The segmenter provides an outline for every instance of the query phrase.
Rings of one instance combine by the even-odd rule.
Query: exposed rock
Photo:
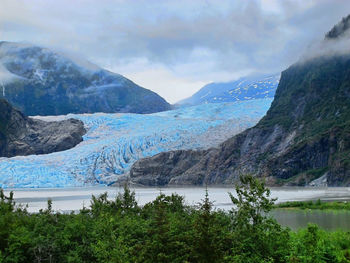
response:
[[[185,172],[193,166],[198,163],[205,151],[178,150],[180,151],[173,151],[161,153],[150,158],[145,158],[135,164],[130,174],[131,179],[137,179],[137,183],[139,184],[151,186],[166,185],[172,180],[176,181],[175,177],[179,174],[181,174]],[[201,184],[200,178],[189,178],[189,180],[184,181],[180,184]],[[161,162],[161,166],[159,165]]]
[[[82,141],[82,137],[86,131],[82,122],[78,120],[72,119],[56,122],[47,122],[26,117],[19,111],[13,108],[9,103],[2,99],[0,99],[0,157],[10,157],[19,155],[44,154],[70,149]]]
[[[309,183],[309,186],[318,187],[326,187],[328,186],[327,183],[328,172],[326,173],[322,176],[314,180]]]
[[[159,182],[163,184],[230,184],[236,182],[242,173],[251,173],[259,177],[264,177],[269,185],[309,185],[316,180],[327,173],[326,184],[330,186],[350,186],[350,55],[335,55],[315,58],[306,62],[295,64],[283,72],[271,107],[264,118],[254,127],[247,130],[222,143],[218,148],[202,152],[190,151],[176,151],[171,153],[162,153],[150,158],[140,160],[131,168],[130,175],[133,182],[150,185],[150,181],[143,178],[157,178],[152,184]]]

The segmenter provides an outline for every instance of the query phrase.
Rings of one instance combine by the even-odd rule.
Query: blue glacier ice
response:
[[[56,120],[70,118],[80,119],[88,130],[82,143],[73,148],[65,151],[42,155],[20,156],[9,158],[0,158],[0,188],[40,188],[63,187],[74,187],[113,183],[118,177],[128,172],[132,164],[137,160],[141,158],[154,155],[163,151],[182,149],[194,149],[214,147],[226,139],[257,123],[266,112],[272,102],[272,98],[227,103],[205,104],[147,115],[135,114],[107,114],[103,113],[87,114],[70,114],[65,116],[39,117],[44,120]]]

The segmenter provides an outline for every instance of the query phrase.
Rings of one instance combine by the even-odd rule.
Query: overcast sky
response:
[[[0,0],[0,40],[27,42],[77,54],[100,66],[123,75],[140,85],[156,92],[172,103],[191,95],[209,82],[233,80],[251,73],[271,73],[280,72],[298,59],[308,46],[322,39],[327,31],[343,17],[350,13],[350,0],[183,0],[39,0]]]

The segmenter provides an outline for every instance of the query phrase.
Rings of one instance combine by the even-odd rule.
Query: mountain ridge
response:
[[[283,72],[273,101],[269,110],[257,125],[223,142],[219,147],[210,149],[202,152],[192,151],[181,152],[177,151],[161,153],[155,156],[139,160],[132,166],[129,175],[132,182],[137,183],[150,182],[150,185],[180,185],[231,184],[237,182],[241,174],[249,173],[259,177],[265,178],[269,185],[296,185],[303,186],[307,185],[350,186],[350,58],[350,54],[334,55],[325,54],[321,56],[294,64]]]
[[[273,98],[277,87],[280,76],[280,74],[273,74],[271,75],[255,75],[241,78],[237,80],[228,82],[215,82],[207,84],[194,94],[190,97],[185,99],[178,102],[177,105],[196,105],[204,103],[216,103],[229,102],[249,100],[254,99],[269,98]]]
[[[149,113],[168,110],[172,107],[161,97],[157,94],[141,87],[119,74],[105,70],[85,60],[75,60],[46,48],[39,47],[33,45],[2,41],[0,45],[0,78],[2,75],[2,91],[0,95],[27,115],[62,115],[70,113],[116,112]]]

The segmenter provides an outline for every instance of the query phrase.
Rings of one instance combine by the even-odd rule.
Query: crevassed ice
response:
[[[103,113],[89,114],[70,114],[66,116],[40,117],[45,120],[55,120],[73,118],[83,121],[88,131],[80,144],[70,150],[44,155],[21,156],[10,158],[0,158],[0,187],[5,188],[71,187],[101,184],[109,184],[115,181],[118,177],[127,172],[135,161],[141,158],[154,155],[163,151],[182,149],[196,149],[216,146],[224,140],[253,125],[265,114],[273,99],[267,98],[231,103],[206,104],[169,111],[146,115],[136,114],[107,114]]]

